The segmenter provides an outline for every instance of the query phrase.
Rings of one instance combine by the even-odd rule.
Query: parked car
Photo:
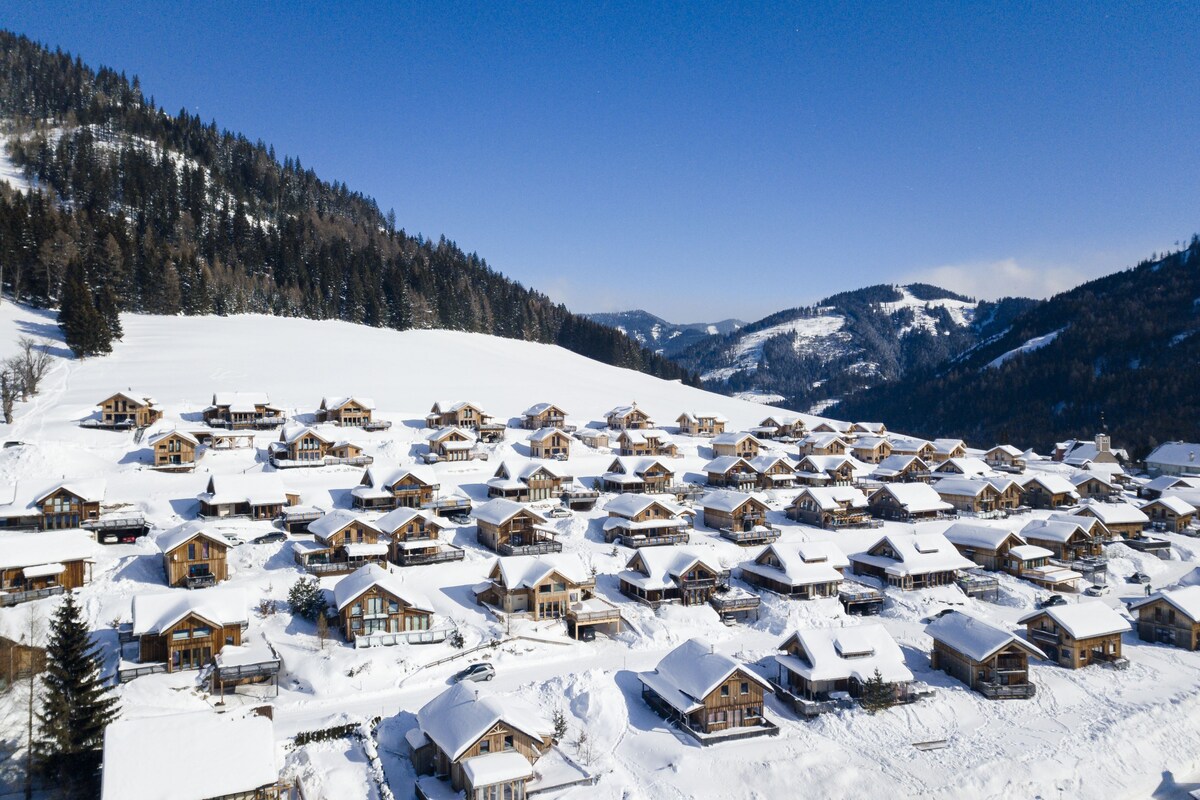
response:
[[[251,541],[255,544],[263,544],[287,541],[288,537],[287,534],[281,531],[274,531],[258,536]]]
[[[3,448],[8,448],[19,447],[25,445],[25,443],[21,441],[12,440],[4,442]]]
[[[578,630],[577,637],[578,641],[590,642],[596,640],[596,632],[593,626],[588,626]]]
[[[1141,572],[1135,572],[1126,579],[1128,583],[1141,584],[1148,584],[1152,581],[1148,574]]]
[[[1054,594],[1045,598],[1038,603],[1039,608],[1047,608],[1057,606],[1063,606],[1068,604],[1066,598],[1059,594]]]
[[[244,545],[247,542],[242,537],[236,534],[228,533],[222,533],[223,538],[227,540],[232,546]]]
[[[422,459],[427,464],[432,464],[440,462],[441,458],[437,453],[429,453],[423,454]]]
[[[564,461],[564,462],[569,460],[568,454],[564,453],[559,453],[554,456],[555,460],[560,461]]]
[[[572,512],[567,508],[563,506],[557,506],[547,511],[547,516],[553,518],[568,518],[572,516]]]
[[[466,681],[480,682],[492,680],[495,676],[496,672],[494,667],[490,662],[484,661],[470,665],[455,676],[455,680],[459,682]]]
[[[1109,593],[1110,589],[1106,585],[1092,584],[1087,587],[1084,591],[1084,594],[1094,597],[1102,596]]]
[[[448,515],[447,519],[451,522],[458,525],[467,525],[471,523],[471,519],[468,514],[460,513]]]

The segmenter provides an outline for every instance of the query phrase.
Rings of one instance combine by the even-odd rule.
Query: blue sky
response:
[[[851,4],[442,3],[305,5],[285,3],[68,3],[7,1],[0,9],[0,25],[141,78],[143,89],[171,112],[183,107],[296,157],[322,174],[373,196],[410,232],[447,236],[486,258],[494,267],[585,312],[641,307],[677,322],[758,316],[871,283],[927,280],[984,297],[1019,293],[1040,296],[1127,266],[1200,230],[1200,146],[1200,50],[1194,43],[1200,12],[1193,5],[1011,4]]]

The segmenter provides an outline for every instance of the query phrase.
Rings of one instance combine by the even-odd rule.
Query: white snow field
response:
[[[229,587],[243,589],[250,605],[248,641],[268,640],[283,658],[279,692],[245,687],[218,703],[197,671],[143,676],[116,688],[125,718],[273,704],[278,757],[286,778],[303,781],[308,798],[381,798],[381,777],[396,798],[412,798],[415,777],[405,755],[405,735],[415,724],[414,714],[472,660],[487,657],[497,668],[489,690],[524,697],[547,713],[561,706],[571,727],[562,749],[583,761],[571,744],[586,729],[597,783],[543,797],[616,798],[1135,798],[1184,796],[1200,776],[1200,654],[1125,638],[1126,672],[1094,667],[1072,671],[1036,661],[1031,667],[1038,694],[1028,701],[992,702],[930,667],[923,619],[950,606],[1011,629],[1042,593],[1003,574],[998,602],[969,601],[954,587],[888,594],[880,620],[901,646],[908,669],[937,691],[932,698],[872,715],[855,708],[803,721],[772,698],[766,711],[782,730],[778,736],[700,747],[660,719],[641,701],[635,672],[652,669],[669,650],[697,635],[770,677],[775,649],[796,627],[859,625],[835,600],[792,601],[767,593],[759,621],[726,627],[711,608],[663,606],[656,612],[619,595],[615,576],[632,552],[603,542],[603,496],[597,510],[552,520],[567,553],[578,554],[598,569],[597,593],[620,607],[628,624],[620,635],[583,643],[568,639],[560,623],[514,622],[509,630],[472,599],[495,557],[476,543],[473,525],[450,526],[447,540],[466,549],[464,561],[394,569],[407,586],[431,600],[440,621],[457,621],[469,648],[499,637],[499,647],[426,668],[427,664],[458,653],[446,643],[355,649],[335,636],[322,647],[311,624],[291,615],[283,602],[274,616],[257,613],[262,598],[282,601],[300,573],[288,543],[238,545],[231,554]],[[266,392],[292,416],[311,415],[324,395],[360,394],[374,398],[390,431],[335,430],[381,460],[410,463],[425,450],[421,420],[437,399],[472,400],[503,421],[541,400],[561,405],[578,425],[601,419],[608,408],[635,400],[666,427],[684,410],[708,409],[728,416],[732,430],[749,428],[771,412],[764,407],[593,362],[554,347],[455,332],[378,330],[340,323],[250,316],[223,318],[124,316],[125,338],[107,358],[57,360],[40,396],[17,407],[17,420],[0,437],[26,444],[0,450],[0,490],[15,482],[18,496],[63,479],[105,479],[107,504],[126,503],[145,512],[154,530],[136,544],[103,546],[90,584],[77,592],[112,671],[119,658],[115,625],[129,622],[134,595],[166,591],[162,561],[152,537],[197,514],[196,498],[210,475],[263,471],[266,445],[278,433],[259,432],[255,449],[206,453],[195,473],[162,474],[146,469],[148,453],[130,434],[80,428],[99,400],[129,387],[156,397],[170,420],[192,420],[218,390]],[[1169,534],[1175,557],[1166,562],[1119,545],[1109,548],[1111,594],[1096,600],[1120,609],[1122,597],[1142,593],[1123,579],[1137,569],[1150,574],[1155,588],[1170,586],[1200,563],[1200,541]],[[444,495],[460,488],[479,502],[501,461],[520,466],[527,458],[526,432],[510,428],[488,460],[434,465]],[[339,466],[280,471],[281,480],[307,504],[345,508],[362,469]],[[889,523],[884,530],[823,531],[789,521],[782,511],[796,489],[765,495],[785,542],[832,540],[846,553],[862,551],[887,530],[910,531],[914,526]],[[57,337],[52,315],[0,304],[0,356],[21,331]],[[382,716],[375,740],[340,739],[294,748],[294,734]],[[0,748],[20,756],[24,710],[19,689],[0,695]],[[731,567],[759,553],[722,540],[698,521],[691,543]],[[18,638],[32,616],[50,616],[55,598],[0,609],[0,635]],[[567,468],[588,486],[614,457],[575,443]],[[680,477],[695,481],[712,452],[705,440],[678,436]],[[218,526],[247,538],[272,529],[268,522],[229,521]],[[0,795],[20,788],[15,769],[0,769]],[[920,750],[913,743],[946,740],[943,749]],[[921,531],[940,532],[947,521],[917,525]]]

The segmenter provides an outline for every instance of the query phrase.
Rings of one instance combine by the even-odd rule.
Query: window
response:
[[[203,627],[198,627],[193,630],[192,635],[195,637],[207,637],[212,635],[212,629],[207,626],[201,626]]]
[[[196,550],[195,543],[189,543],[187,547],[187,556],[188,560],[195,560],[196,556]]]
[[[749,694],[749,682],[741,682],[740,687],[740,694],[745,695]]]
[[[514,739],[514,735],[505,735],[503,741],[503,749],[507,751],[515,749]]]
[[[180,629],[172,632],[171,636],[172,640],[181,640],[186,639],[190,637],[190,630],[186,629]]]
[[[730,697],[730,688],[728,684],[722,685],[720,695],[722,697]]]
[[[479,750],[480,754],[486,754],[490,752],[490,741],[486,739],[482,739],[479,745]]]

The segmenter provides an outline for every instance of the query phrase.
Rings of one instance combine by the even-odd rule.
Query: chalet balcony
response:
[[[99,518],[81,522],[80,527],[96,532],[131,530],[146,530],[145,516],[139,512],[123,512],[113,514],[103,515]]]
[[[757,612],[761,604],[761,597],[747,592],[731,592],[724,594],[714,594],[710,599],[710,605],[721,615],[753,612]]]
[[[838,599],[849,614],[875,615],[884,602],[884,596],[880,591],[872,587],[852,581],[843,581],[838,590]]]
[[[433,553],[427,553],[400,551],[398,562],[403,566],[411,566],[463,560],[465,552],[460,548],[447,545]]]
[[[574,605],[568,609],[565,616],[568,621],[576,625],[587,624],[603,624],[617,622],[620,618],[620,608],[602,599],[593,597]]]
[[[1040,642],[1055,645],[1059,645],[1059,637],[1056,632],[1034,628],[1029,630],[1028,634],[1030,639]]]
[[[980,570],[960,571],[955,578],[956,585],[969,597],[997,597],[999,590],[999,580],[994,576]]]
[[[756,525],[752,529],[739,531],[728,528],[721,529],[720,533],[722,537],[741,546],[748,546],[771,543],[779,539],[781,532],[779,528],[771,525]]]
[[[682,577],[677,579],[677,584],[681,590],[715,588],[727,585],[731,574],[730,570],[725,570],[715,577],[706,577],[688,578]]]
[[[433,628],[431,629],[394,632],[379,632],[367,635],[360,635],[355,637],[354,646],[358,649],[386,646],[392,646],[403,643],[416,644],[423,644],[436,643],[445,641],[448,635],[448,628]]]
[[[360,427],[365,431],[376,431],[389,430],[392,426],[392,422],[387,420],[371,420],[373,421],[364,422]]]
[[[304,568],[312,575],[334,575],[350,573],[369,563],[373,563],[387,569],[387,561],[383,558],[374,558],[370,559],[360,559],[352,561],[334,562],[315,562],[304,564]]]
[[[60,584],[42,589],[19,591],[0,591],[0,607],[6,607],[62,594],[66,591]]]
[[[552,540],[520,545],[515,545],[507,543],[501,544],[497,547],[497,551],[501,556],[524,555],[536,555],[556,553],[562,552],[563,547],[560,542]]]
[[[661,485],[657,488],[647,487],[647,491],[672,494],[680,499],[698,499],[708,492],[707,487],[703,487],[695,484],[687,483],[678,483],[674,484]]]
[[[995,682],[985,682],[978,685],[979,692],[989,699],[1026,699],[1034,697],[1036,693],[1036,686],[1030,683],[1006,685]]]
[[[214,664],[212,677],[215,683],[236,682],[273,677],[279,673],[281,666],[281,661],[277,658],[254,663],[223,665],[218,660]]]
[[[167,672],[167,665],[164,661],[145,664],[133,664],[126,666],[118,666],[118,683],[126,683],[142,676],[156,674],[162,674]]]
[[[621,545],[634,549],[645,547],[679,545],[688,543],[690,537],[688,531],[673,531],[666,533],[649,533],[643,534],[637,533],[623,534],[617,537]]]
[[[210,573],[208,574],[187,576],[185,579],[185,585],[187,589],[195,589],[212,587],[216,585],[217,581],[215,575]]]

